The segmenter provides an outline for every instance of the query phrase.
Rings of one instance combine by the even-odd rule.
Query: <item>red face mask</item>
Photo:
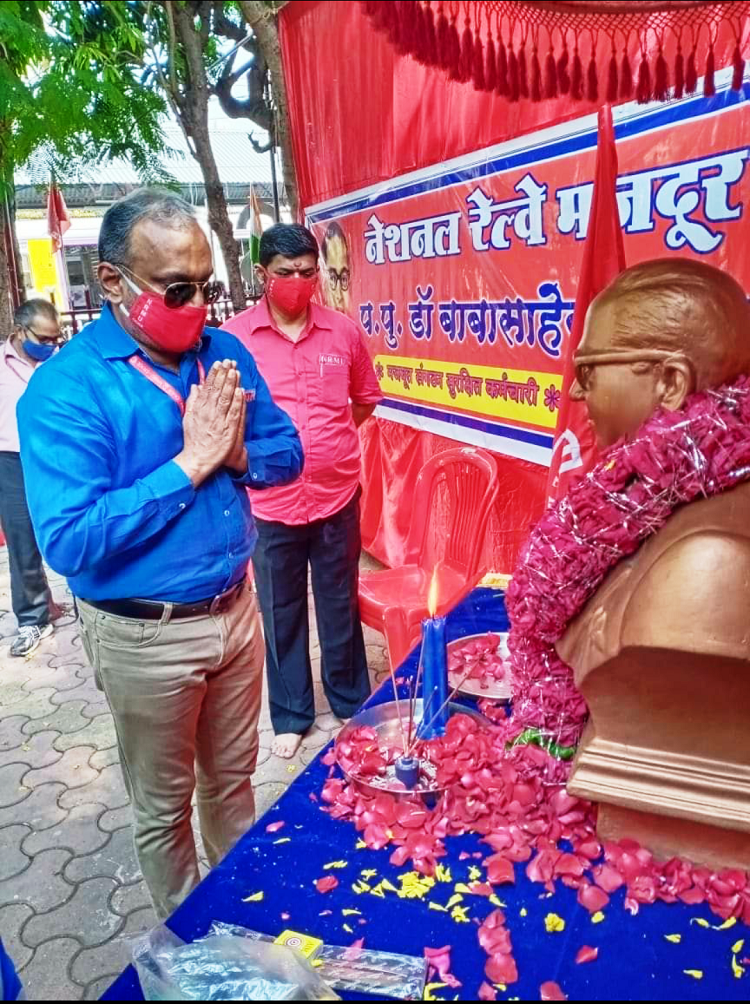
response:
[[[266,293],[270,302],[285,316],[292,319],[296,319],[307,309],[318,284],[318,274],[310,278],[306,278],[295,274],[290,276],[266,275]]]
[[[168,308],[162,296],[154,292],[141,290],[125,276],[126,281],[139,295],[129,310],[120,305],[135,326],[155,345],[169,353],[181,354],[196,346],[203,334],[207,318],[207,306],[196,307],[188,305],[177,308]]]

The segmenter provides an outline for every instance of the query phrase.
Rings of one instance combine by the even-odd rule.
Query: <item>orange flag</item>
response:
[[[52,242],[54,255],[63,249],[63,234],[70,228],[71,224],[64,198],[53,178],[49,187],[47,209],[48,232]]]

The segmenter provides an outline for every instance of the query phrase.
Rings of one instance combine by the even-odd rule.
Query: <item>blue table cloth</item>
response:
[[[422,956],[425,947],[452,946],[452,972],[462,984],[461,989],[437,988],[430,992],[436,999],[474,1000],[483,981],[486,956],[477,942],[477,926],[494,908],[485,898],[465,897],[470,923],[458,923],[448,914],[428,907],[430,902],[445,904],[453,896],[455,883],[467,881],[470,867],[482,863],[465,855],[493,853],[475,837],[449,838],[443,866],[451,870],[451,882],[436,883],[426,899],[407,899],[387,891],[384,898],[352,890],[364,872],[376,873],[367,882],[374,887],[385,878],[398,890],[409,867],[395,868],[389,863],[390,849],[377,852],[357,848],[359,837],[351,823],[333,821],[315,801],[330,771],[317,759],[174,914],[168,925],[186,942],[205,934],[214,920],[234,923],[274,936],[289,928],[344,946],[364,937],[365,948]],[[722,922],[705,907],[659,904],[642,907],[636,917],[623,909],[624,892],[615,893],[598,924],[576,901],[576,893],[559,883],[553,896],[527,879],[523,865],[516,865],[516,885],[499,887],[520,979],[497,997],[503,999],[539,999],[541,983],[555,980],[571,1000],[747,1000],[750,995],[750,964],[738,978],[733,971],[732,959],[750,956],[750,930],[741,923],[719,931]],[[480,588],[451,614],[448,624],[449,639],[488,630],[508,630],[502,592]],[[101,1000],[143,1000],[135,971],[129,967],[104,995]],[[599,948],[598,960],[578,966],[574,959],[583,945]],[[315,880],[330,875],[338,877],[339,887],[325,896],[316,890]],[[564,930],[549,934],[544,921],[552,913],[565,920]],[[390,682],[378,690],[372,701],[393,700]],[[414,672],[418,661],[413,653],[400,675]],[[284,828],[268,833],[268,826],[282,821]],[[344,867],[325,870],[332,863],[345,863]],[[262,891],[262,899],[247,901]]]

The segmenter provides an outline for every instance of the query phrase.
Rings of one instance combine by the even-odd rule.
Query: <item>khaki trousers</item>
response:
[[[113,616],[78,600],[83,645],[95,670],[97,686],[105,693],[115,721],[122,767],[134,811],[136,853],[158,915],[165,919],[201,880],[191,820],[191,800],[195,790],[202,836],[210,864],[215,867],[254,822],[255,810],[251,779],[258,757],[258,720],[261,706],[264,647],[255,597],[247,585],[227,612],[171,621],[172,606],[168,603],[160,621],[145,621]]]

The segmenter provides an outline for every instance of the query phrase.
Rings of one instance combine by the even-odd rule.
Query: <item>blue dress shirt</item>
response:
[[[303,450],[290,418],[274,403],[249,351],[232,335],[217,329],[206,329],[199,350],[184,355],[179,375],[152,362],[115,318],[108,304],[100,316],[35,373],[17,408],[27,498],[40,549],[49,566],[68,578],[72,593],[87,600],[138,598],[176,602],[194,602],[221,594],[242,579],[258,538],[245,488],[265,488],[292,482],[303,470]],[[248,472],[241,478],[221,469],[196,489],[174,459],[183,448],[182,418],[177,404],[127,361],[137,352],[185,398],[199,379],[197,357],[207,373],[216,360],[235,359],[248,399],[246,433]]]

